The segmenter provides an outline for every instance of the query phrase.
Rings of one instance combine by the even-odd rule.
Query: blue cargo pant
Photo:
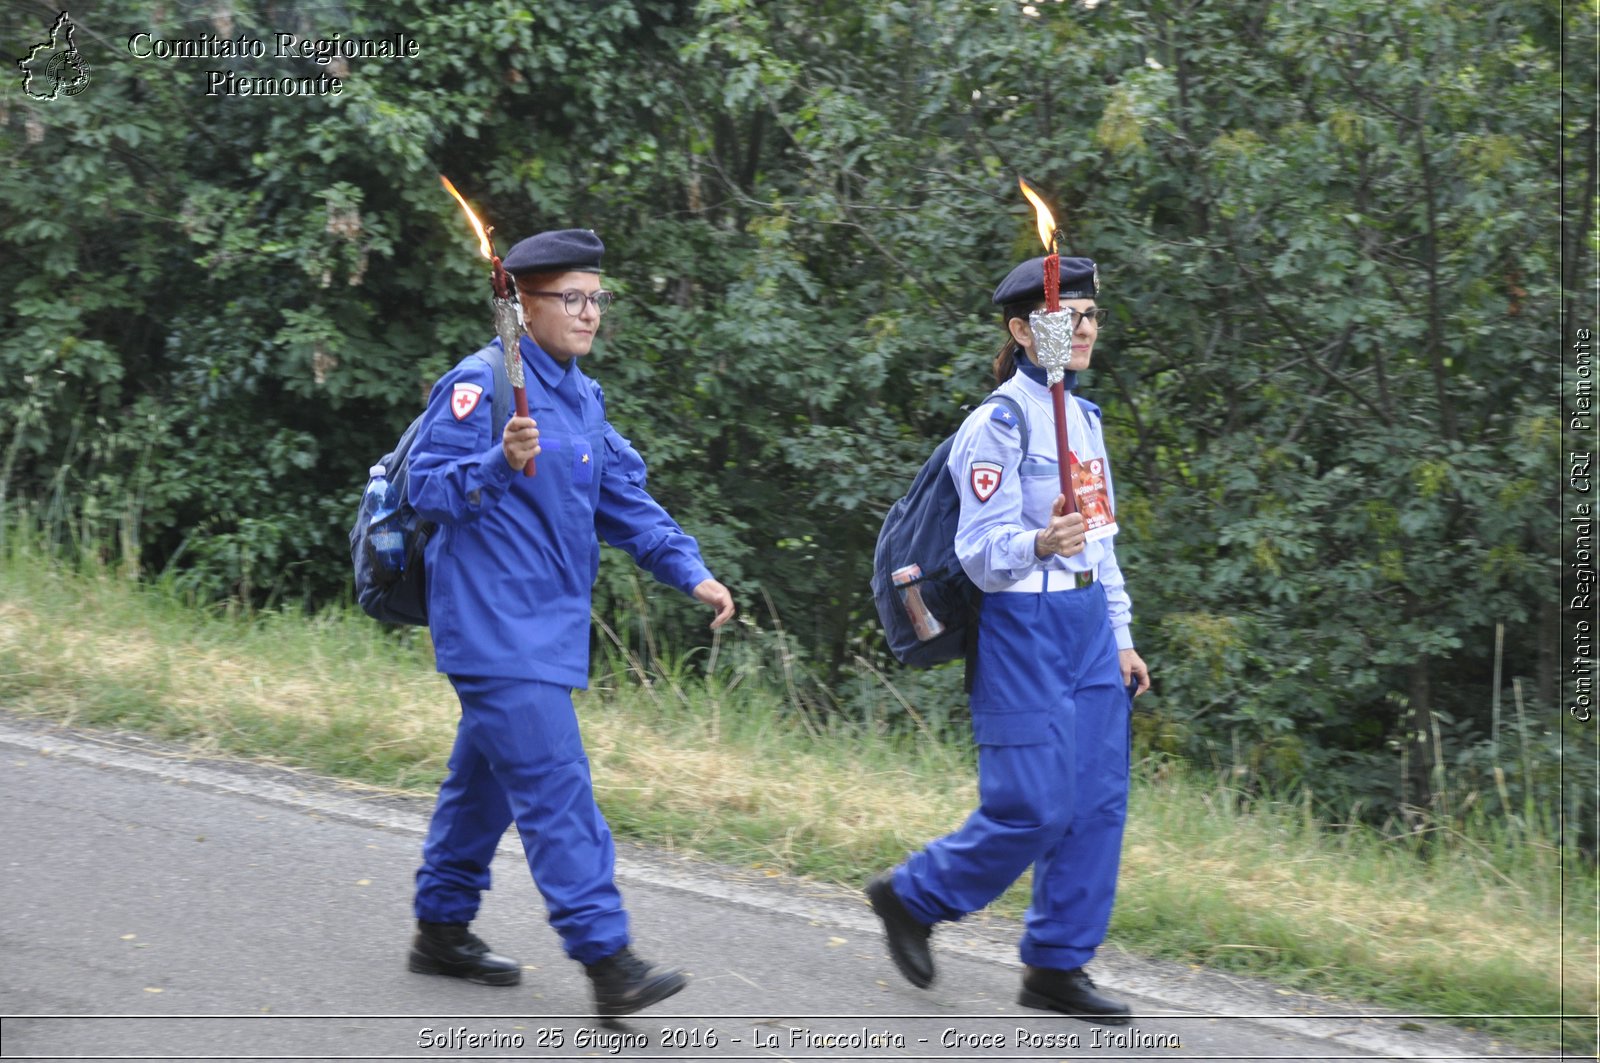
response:
[[[422,921],[449,923],[469,923],[477,913],[481,892],[490,888],[490,864],[502,834],[515,821],[533,878],[545,901],[551,923],[571,958],[587,965],[611,955],[629,942],[628,917],[614,882],[615,851],[609,828],[594,799],[590,775],[569,688],[537,681],[450,676],[463,706],[456,738],[416,876],[415,916]]]
[[[931,843],[895,870],[892,885],[912,914],[926,924],[958,919],[991,903],[1033,865],[1033,891],[1020,951],[1024,964],[1068,970],[1085,965],[1105,938],[1114,899],[1128,794],[1130,701],[1123,683],[1102,587],[1098,585],[1050,592],[987,594],[983,603],[971,713],[979,757],[979,806],[957,831]]]

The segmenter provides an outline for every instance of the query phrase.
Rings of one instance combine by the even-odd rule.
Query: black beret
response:
[[[574,271],[600,272],[604,246],[594,231],[586,229],[567,229],[538,233],[515,244],[502,261],[503,268],[512,275]]]
[[[1013,269],[995,290],[992,299],[993,303],[1000,306],[1021,302],[1040,302],[1044,300],[1044,255],[1027,260]],[[1059,295],[1061,299],[1091,299],[1097,297],[1099,286],[1096,264],[1089,258],[1063,256],[1060,260],[1060,284]]]

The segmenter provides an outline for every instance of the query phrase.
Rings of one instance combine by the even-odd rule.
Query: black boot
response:
[[[935,971],[929,943],[932,928],[918,921],[905,906],[893,889],[890,873],[883,873],[869,882],[865,891],[875,913],[883,923],[890,957],[901,974],[917,988],[927,988],[934,982]]]
[[[667,999],[690,982],[684,973],[676,967],[662,967],[658,964],[647,964],[625,945],[615,953],[583,968],[595,990],[595,1015],[605,1018],[628,1015]]]
[[[612,1017],[631,1014],[676,994],[686,986],[688,979],[681,970],[646,963],[624,946],[621,950],[584,968],[593,986],[597,1016]]]
[[[1123,1025],[1131,1022],[1131,1010],[1126,1004],[1099,993],[1090,977],[1080,968],[1061,970],[1027,966],[1025,970],[1018,1004],[1030,1008],[1056,1011],[1078,1018],[1107,1025]]]
[[[469,931],[468,924],[429,923],[419,920],[408,960],[408,967],[412,972],[443,975],[460,978],[485,985],[511,986],[521,982],[521,966],[514,960],[492,953],[486,943]]]

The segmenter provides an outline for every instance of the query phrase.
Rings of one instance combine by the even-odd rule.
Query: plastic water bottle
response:
[[[369,471],[369,481],[363,497],[363,508],[367,515],[368,539],[375,563],[381,571],[391,574],[403,573],[405,565],[404,539],[398,520],[398,501],[396,489],[387,479],[384,465],[373,465]]]
[[[891,575],[891,580],[897,589],[903,605],[913,625],[914,631],[920,641],[929,641],[943,632],[946,627],[929,610],[923,598],[918,584],[922,578],[922,572],[919,565],[913,563],[896,570]]]

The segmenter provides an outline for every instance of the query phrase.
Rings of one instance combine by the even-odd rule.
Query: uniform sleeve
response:
[[[985,404],[967,418],[954,439],[947,465],[960,499],[960,512],[954,550],[966,573],[982,591],[994,591],[1028,575],[1042,565],[1034,550],[1037,532],[1043,525],[1026,521],[1023,514],[1023,495],[1019,471],[1022,459],[1020,430],[1012,423],[995,416],[998,404]]]
[[[1106,594],[1109,619],[1118,650],[1132,649],[1134,645],[1131,633],[1131,599],[1126,589],[1124,577],[1116,558],[1113,537],[1105,541],[1106,552],[1099,564],[1098,577]],[[1108,457],[1105,463],[1108,499],[1115,514],[1116,501],[1110,461]],[[1106,454],[1099,417],[1090,419],[1096,437],[1099,453]]]
[[[1113,549],[1108,548],[1104,557],[1100,563],[1098,577],[1103,586],[1106,595],[1109,619],[1118,649],[1132,649],[1134,645],[1131,633],[1131,600],[1126,590],[1124,579]]]
[[[517,472],[507,464],[492,411],[493,373],[487,365],[474,357],[454,369],[434,384],[409,460],[407,495],[414,509],[425,519],[448,526],[474,520],[501,498]]]
[[[662,583],[691,595],[696,585],[713,576],[701,559],[696,539],[684,532],[646,490],[646,469],[641,455],[608,422],[605,426],[605,451],[595,525],[601,540],[626,552],[638,565]]]

